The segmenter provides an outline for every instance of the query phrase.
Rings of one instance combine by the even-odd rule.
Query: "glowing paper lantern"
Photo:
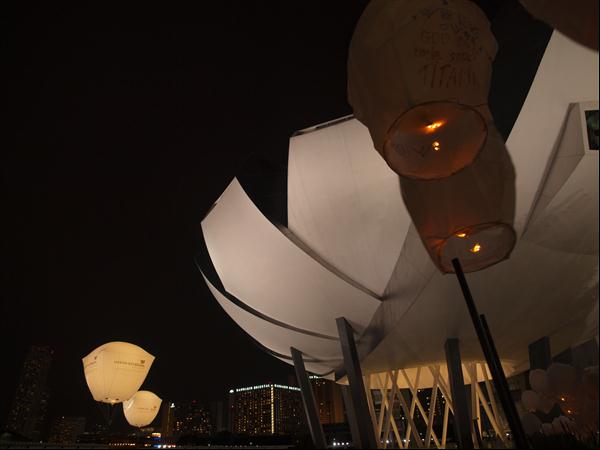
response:
[[[423,181],[401,177],[401,186],[403,198],[415,226],[433,261],[440,270],[447,273],[454,271],[451,262],[453,258],[458,258],[465,272],[471,272],[485,268],[508,258],[516,242],[516,235],[513,228],[515,198],[514,177],[514,168],[497,129],[493,126],[489,131],[487,141],[475,162],[452,176],[442,179]]]
[[[575,41],[588,47],[597,50],[599,49],[599,0],[520,0],[521,4],[536,18],[547,23]]]
[[[83,358],[84,373],[87,384],[94,399],[99,402],[111,404],[122,402],[131,398],[140,387],[145,379],[154,359],[152,355],[136,345],[124,342],[110,342],[99,347]]]
[[[421,179],[443,178],[457,172],[473,162],[484,145],[488,128],[493,122],[487,103],[493,60],[498,48],[485,15],[474,3],[466,0],[434,0],[416,1],[374,0],[369,3],[358,23],[350,46],[348,64],[348,96],[356,117],[368,127],[376,149],[380,152],[392,169],[402,176]]]
[[[128,400],[123,402],[123,409],[126,420],[131,425],[135,427],[143,427],[152,423],[159,411],[162,400],[155,394],[149,391],[138,391]]]
[[[454,272],[451,260],[458,257],[465,272],[477,271],[508,258],[517,240],[513,227],[515,199],[514,168],[487,105],[492,63],[498,48],[486,17],[473,2],[465,0],[432,0],[418,1],[374,0],[367,7],[357,25],[350,47],[348,63],[348,96],[356,117],[368,127],[375,147],[393,170],[401,176],[401,186],[404,202],[419,234],[432,259],[441,272]]]

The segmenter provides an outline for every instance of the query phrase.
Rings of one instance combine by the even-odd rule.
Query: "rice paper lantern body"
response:
[[[123,409],[126,420],[131,425],[135,427],[143,427],[151,424],[159,412],[162,399],[155,394],[149,391],[137,391],[130,399],[123,402]]]
[[[82,360],[86,381],[94,400],[105,403],[113,404],[125,401],[132,397],[142,385],[154,360],[153,356],[140,347],[126,342],[110,342],[99,347],[94,350]]]
[[[535,17],[540,20],[545,22],[565,35],[579,43],[597,51],[599,48],[599,0],[520,0],[520,3]]]
[[[489,126],[494,123],[487,107],[493,60],[498,49],[486,16],[474,3],[466,0],[374,0],[367,6],[356,27],[350,46],[348,64],[348,97],[356,118],[368,127],[375,147],[392,169],[402,176],[421,179],[443,178],[457,172],[473,162],[483,147]]]
[[[512,226],[514,218],[515,200],[514,168],[503,141],[495,127],[491,127],[485,144],[476,161],[453,176],[441,179],[423,181],[401,177],[401,186],[404,203],[422,240],[434,263],[444,273],[453,273],[452,258],[458,258],[465,272],[471,272],[483,269],[508,258],[516,242],[516,235]]]

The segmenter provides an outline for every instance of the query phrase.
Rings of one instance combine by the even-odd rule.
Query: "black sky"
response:
[[[259,2],[134,5],[129,3],[56,5],[47,2],[36,6],[22,3],[3,14],[5,27],[4,49],[13,59],[9,65],[10,134],[17,139],[3,150],[2,179],[6,195],[4,222],[2,342],[7,358],[3,364],[2,421],[15,386],[25,350],[29,344],[47,344],[56,350],[52,371],[53,409],[57,414],[87,414],[93,404],[84,381],[80,358],[103,342],[123,339],[141,346],[158,357],[144,386],[167,399],[211,399],[224,397],[227,388],[275,379],[285,380],[290,367],[259,351],[212,299],[193,262],[199,237],[199,221],[251,153],[286,154],[289,137],[295,130],[350,113],[345,97],[345,63],[348,40],[366,2]]]
[[[4,421],[27,346],[34,344],[50,345],[56,351],[51,380],[53,414],[94,415],[96,410],[83,378],[80,358],[105,341],[125,340],[142,346],[157,357],[144,386],[166,399],[223,399],[228,387],[286,379],[292,368],[261,352],[218,306],[204,284],[193,260],[198,247],[200,219],[253,152],[275,157],[287,154],[289,136],[296,130],[352,113],[346,101],[346,57],[350,36],[366,1],[266,2],[207,2],[150,4],[78,2],[68,6],[47,2],[37,5],[21,2],[12,7],[2,2],[3,53],[9,81],[5,83],[9,117],[2,153],[3,226],[1,335],[4,379],[0,393],[0,422]],[[494,2],[483,2],[490,15],[510,14],[518,8],[516,1]],[[524,54],[524,64],[537,65],[527,54],[527,45],[538,48],[544,39],[522,44],[510,43],[514,32],[505,30],[505,40]],[[504,79],[507,89],[519,80]],[[515,70],[505,63],[498,72]]]

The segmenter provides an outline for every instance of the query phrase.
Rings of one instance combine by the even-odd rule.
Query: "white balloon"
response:
[[[133,396],[133,397],[123,403],[123,409],[126,420],[131,425],[137,427],[141,427],[149,425],[155,418],[159,411],[162,400],[155,394],[149,391],[138,391]]]
[[[550,435],[554,434],[554,430],[551,423],[542,423],[542,432],[546,435]]]
[[[557,417],[553,419],[552,424],[553,430],[555,434],[563,434],[566,432],[565,428],[564,428],[561,420]]]
[[[574,421],[563,415],[562,415],[558,417],[558,419],[562,424],[564,429],[569,432],[573,432],[576,431],[576,427]]]
[[[540,398],[539,394],[531,390],[527,390],[522,393],[521,398],[522,403],[524,408],[528,411],[534,411],[539,409]]]
[[[531,388],[535,391],[539,393],[543,393],[548,392],[549,385],[546,371],[541,369],[535,369],[529,372],[529,380]]]
[[[577,371],[575,367],[569,365],[558,363],[554,363],[549,366],[547,372],[548,380],[550,388],[557,393],[561,394],[571,392],[575,385],[577,378]]]
[[[111,342],[98,347],[82,359],[86,381],[94,400],[105,403],[113,404],[125,401],[133,396],[143,383],[154,360],[153,356],[138,346],[124,342]]]
[[[532,435],[541,430],[542,423],[538,417],[534,414],[530,412],[526,412],[521,416],[521,420],[524,430],[527,435]]]

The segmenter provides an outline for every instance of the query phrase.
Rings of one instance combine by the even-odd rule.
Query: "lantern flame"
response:
[[[433,132],[442,126],[443,126],[444,122],[442,121],[435,121],[425,126],[425,130],[427,133],[431,133]]]
[[[455,235],[460,238],[464,238],[468,236],[467,235],[465,232],[460,232]]]
[[[432,144],[433,150],[435,151],[439,151],[441,148],[439,141],[434,141]]]
[[[477,243],[469,250],[473,253],[478,253],[481,249],[481,245],[478,243]]]

